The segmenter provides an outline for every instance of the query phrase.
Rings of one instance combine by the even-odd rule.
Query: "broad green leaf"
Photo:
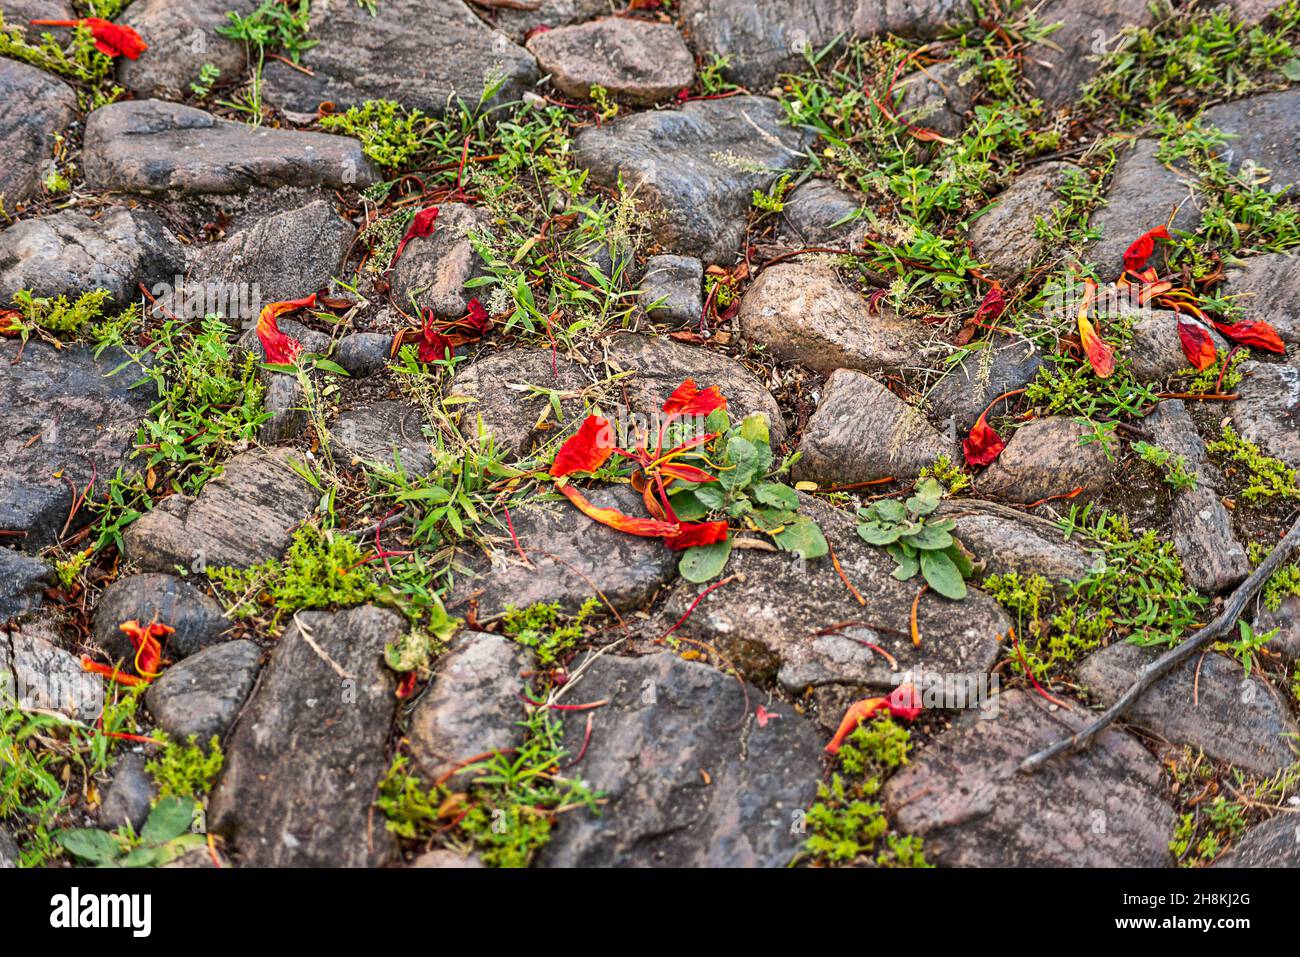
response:
[[[713,484],[708,484],[695,489],[695,494],[698,499],[706,508],[713,510],[723,508],[726,498],[724,491],[719,487]]]
[[[777,483],[760,483],[754,486],[753,493],[756,500],[762,504],[778,508],[790,510],[796,510],[800,504],[797,492],[791,487]]]
[[[898,563],[898,566],[891,575],[901,581],[909,580],[916,575],[920,569],[919,560],[914,556],[910,556],[902,553],[901,548],[898,553],[893,556]]]
[[[116,839],[106,831],[94,829],[61,830],[56,836],[57,842],[69,852],[81,860],[97,864],[104,864],[116,860],[123,852]]]
[[[740,429],[740,436],[755,445],[770,445],[769,425],[767,416],[763,413],[753,413],[743,420]]]
[[[680,521],[698,521],[704,518],[709,514],[710,510],[700,499],[696,490],[686,490],[670,495],[669,500],[674,512]]]
[[[894,525],[881,525],[868,522],[857,525],[857,530],[860,537],[869,544],[879,546],[888,545],[898,541],[904,530],[904,526]]]
[[[704,546],[695,546],[685,550],[679,562],[679,571],[683,578],[694,583],[703,583],[715,578],[724,570],[732,550],[731,537],[724,541]]]
[[[142,842],[147,845],[161,845],[176,838],[189,831],[194,819],[195,803],[191,797],[168,796],[160,799],[151,812],[140,835]]]
[[[932,478],[925,478],[918,483],[914,494],[906,500],[906,508],[913,514],[919,516],[928,515],[938,507],[942,498],[942,488],[937,481]]]
[[[937,592],[945,597],[955,600],[959,600],[965,597],[967,591],[965,582],[953,560],[943,551],[923,551],[920,555],[921,570],[926,582]]]
[[[901,502],[891,499],[885,499],[872,504],[868,510],[881,520],[893,522],[905,522],[908,517],[906,508]]]
[[[773,539],[779,547],[806,559],[815,559],[828,553],[828,546],[819,526],[812,519],[802,518],[800,520],[788,525],[781,531],[774,534]]]
[[[906,536],[907,542],[917,549],[924,550],[943,550],[949,548],[953,543],[953,538],[949,532],[936,527],[928,526],[922,526],[919,530]]]
[[[726,448],[727,463],[731,467],[719,472],[720,484],[731,489],[742,488],[748,485],[755,477],[758,469],[759,459],[757,448],[747,440],[739,436],[733,436],[728,441]]]

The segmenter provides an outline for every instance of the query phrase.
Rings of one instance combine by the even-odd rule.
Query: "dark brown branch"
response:
[[[1120,717],[1160,678],[1195,654],[1197,650],[1212,640],[1229,632],[1235,625],[1244,608],[1268,579],[1300,545],[1300,519],[1298,519],[1284,538],[1255,570],[1229,597],[1219,615],[1210,623],[1179,645],[1157,658],[1141,670],[1138,678],[1117,701],[1080,732],[1030,756],[1019,765],[1019,772],[1032,773],[1049,760],[1067,750],[1078,751],[1088,747],[1099,733]]]

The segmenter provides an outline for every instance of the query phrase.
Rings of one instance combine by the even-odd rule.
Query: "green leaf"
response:
[[[1300,82],[1300,58],[1292,58],[1286,62],[1279,68],[1281,73],[1291,82]]]
[[[56,836],[57,842],[69,852],[83,861],[98,864],[105,864],[116,860],[122,853],[121,847],[116,839],[108,832],[96,829],[61,830]]]
[[[920,569],[919,560],[913,555],[906,555],[901,549],[893,556],[899,565],[891,575],[896,579],[904,582],[914,577]]]
[[[896,525],[881,525],[868,522],[857,525],[857,530],[860,537],[869,544],[877,546],[888,545],[898,541],[905,530],[904,526]]]
[[[922,551],[920,555],[921,571],[926,581],[936,592],[950,599],[959,600],[965,597],[967,591],[965,582],[953,560],[943,551]]]
[[[694,492],[696,497],[707,509],[714,510],[723,508],[726,500],[725,492],[719,487],[713,484],[698,487]]]
[[[774,534],[773,539],[778,546],[805,559],[812,559],[820,557],[828,553],[828,546],[821,530],[815,522],[802,516],[798,521],[788,525],[781,531]]]
[[[906,501],[906,508],[913,514],[919,516],[928,515],[936,509],[942,500],[942,487],[935,479],[928,477],[918,481],[914,494]]]
[[[740,429],[740,436],[755,445],[770,446],[769,424],[767,416],[763,413],[752,413],[743,420]]]
[[[742,488],[750,484],[758,472],[759,464],[758,449],[749,441],[739,436],[733,436],[728,441],[726,448],[726,459],[731,468],[721,471],[719,478],[722,485],[729,489]]]
[[[147,845],[161,845],[189,832],[194,819],[195,803],[191,797],[168,796],[159,800],[148,817],[140,836],[143,843]]]
[[[868,509],[878,519],[889,522],[904,522],[908,519],[907,510],[902,502],[890,499],[885,499],[872,504]]]
[[[680,521],[698,521],[706,517],[711,509],[705,505],[697,494],[697,490],[684,490],[670,496],[669,500],[674,512]]]
[[[731,537],[723,541],[709,545],[697,546],[685,549],[679,562],[679,571],[683,578],[694,583],[706,582],[719,575],[724,570],[732,549]]]
[[[949,548],[953,543],[953,538],[949,532],[940,528],[932,526],[922,526],[920,529],[906,536],[907,543],[920,550],[943,550]]]
[[[314,365],[315,369],[321,369],[345,377],[349,376],[348,371],[333,361],[321,358],[315,360]]]
[[[705,427],[708,433],[714,433],[725,434],[730,428],[730,422],[729,417],[724,409],[716,409],[706,418]]]
[[[798,493],[791,487],[777,483],[760,483],[754,486],[753,493],[756,500],[762,504],[782,509],[797,510],[799,503]]]

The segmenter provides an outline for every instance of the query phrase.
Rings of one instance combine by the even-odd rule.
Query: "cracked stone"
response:
[[[662,255],[649,257],[646,264],[646,271],[639,284],[641,292],[637,300],[653,322],[676,327],[687,327],[700,324],[703,313],[703,265],[700,260],[692,257]]]
[[[422,409],[412,404],[395,401],[377,401],[358,406],[341,413],[330,428],[331,435],[340,451],[355,460],[374,464],[387,469],[394,469],[399,461],[405,474],[414,477],[426,475],[433,468],[433,461],[423,429],[425,421]]]
[[[978,557],[982,566],[981,576],[1015,573],[1024,576],[1039,574],[1053,582],[1062,580],[1079,581],[1089,573],[1096,562],[1094,556],[1074,542],[1065,540],[1063,534],[1054,522],[995,503],[964,499],[942,504],[936,513],[939,517],[956,519],[958,523],[956,533],[964,545]]]
[[[243,568],[282,556],[289,546],[294,529],[311,513],[320,496],[289,464],[299,453],[283,449],[243,452],[227,461],[221,475],[209,481],[197,496],[171,495],[123,531],[124,555],[145,571],[169,571],[179,566],[188,568],[230,566]]]
[[[803,166],[803,151],[812,140],[810,132],[783,125],[784,113],[776,100],[753,96],[737,96],[719,100],[689,102],[679,110],[636,113],[580,132],[574,141],[575,164],[589,171],[592,184],[615,189],[620,183],[652,217],[650,232],[668,253],[696,256],[708,263],[733,263],[741,244],[754,190],[766,191],[783,172]]]
[[[1248,375],[1238,388],[1241,399],[1231,403],[1228,415],[1236,431],[1243,437],[1259,446],[1268,455],[1279,459],[1294,467],[1300,467],[1300,422],[1297,418],[1297,411],[1300,407],[1300,364],[1250,362],[1240,368]]]
[[[794,466],[793,477],[799,481],[810,481],[825,485],[865,482],[890,476],[901,479],[914,478],[941,455],[958,462],[960,453],[956,442],[935,430],[919,410],[909,405],[876,380],[853,370],[841,369],[830,374],[817,409],[807,423],[799,448],[803,458]]]
[[[29,201],[41,197],[45,176],[55,168],[53,160],[59,137],[65,134],[78,115],[77,100],[74,91],[62,81],[32,66],[6,59],[0,61],[0,146],[6,161],[0,172],[0,199],[5,210],[11,213],[20,209]]]
[[[113,764],[113,777],[105,793],[99,814],[98,823],[102,829],[115,829],[130,825],[138,834],[145,824],[157,795],[157,787],[145,769],[146,760],[144,756],[136,753],[125,753]]]
[[[665,100],[691,85],[695,74],[694,59],[682,38],[671,24],[636,20],[624,17],[607,17],[578,25],[561,26],[535,34],[527,41],[527,48],[537,59],[541,72],[550,76],[551,83],[566,97],[587,98],[593,86],[600,86],[616,99],[639,105],[649,105]]]
[[[1172,867],[1168,843],[1175,824],[1174,810],[1164,800],[1161,766],[1130,734],[1108,728],[1087,751],[1057,758],[1031,775],[1019,774],[1016,766],[1032,753],[1084,728],[1087,712],[1049,710],[1047,703],[1025,692],[1014,690],[999,694],[995,707],[963,712],[952,727],[885,784],[884,797],[901,832],[924,838],[927,861],[945,867]]]
[[[18,631],[12,632],[7,642],[0,634],[0,700],[13,696],[19,708],[52,711],[80,721],[92,721],[103,711],[104,689],[102,679],[83,670],[78,659],[58,646],[60,639],[49,624],[44,622],[30,622]]]
[[[364,606],[336,612],[301,611],[276,645],[269,665],[227,745],[224,769],[209,802],[209,828],[231,841],[245,867],[377,867],[394,857],[396,843],[371,805],[386,768],[385,747],[396,711],[396,677],[383,662],[383,649],[405,631],[404,618],[390,610]]]
[[[234,640],[210,647],[169,667],[150,686],[145,695],[145,703],[160,728],[176,741],[187,741],[193,736],[200,745],[206,747],[213,736],[224,737],[253,688],[259,669],[261,650],[249,640]]]
[[[1068,162],[1051,162],[1032,167],[1014,180],[974,222],[969,232],[969,238],[976,256],[988,265],[988,271],[997,278],[1008,282],[1018,278],[1035,264],[1048,249],[1046,240],[1035,235],[1038,219],[1049,221],[1059,198],[1057,190],[1081,169]]]
[[[44,588],[53,582],[53,569],[41,559],[27,556],[12,549],[0,547],[0,627],[14,619],[28,614],[37,609],[43,600]]]
[[[785,198],[781,215],[781,235],[787,244],[800,247],[822,247],[855,249],[861,246],[867,229],[865,220],[844,221],[863,207],[863,201],[851,193],[826,180],[812,179],[798,186]]]
[[[1234,173],[1240,171],[1243,165],[1249,163],[1258,171],[1268,171],[1266,188],[1275,192],[1294,189],[1300,182],[1300,151],[1296,148],[1300,139],[1300,89],[1291,89],[1261,94],[1212,107],[1204,112],[1202,119],[1206,127],[1221,129],[1229,138],[1222,148],[1222,157]]]
[[[1182,665],[1160,679],[1127,710],[1124,720],[1130,725],[1149,731],[1172,743],[1202,750],[1208,758],[1266,776],[1288,767],[1297,759],[1285,736],[1300,733],[1300,728],[1266,683],[1255,676],[1246,677],[1240,664],[1223,655],[1210,653]],[[1093,693],[1103,707],[1113,704],[1139,676],[1140,670],[1158,656],[1160,649],[1143,648],[1129,643],[1117,643],[1087,657],[1078,668],[1078,682]]]

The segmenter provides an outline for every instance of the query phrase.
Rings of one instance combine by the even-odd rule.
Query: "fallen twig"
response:
[[[1196,653],[1202,646],[1228,632],[1234,627],[1242,611],[1260,588],[1300,545],[1300,519],[1297,519],[1283,539],[1245,581],[1231,594],[1217,617],[1177,647],[1160,656],[1142,669],[1138,678],[1116,702],[1083,730],[1030,756],[1019,765],[1019,772],[1032,773],[1053,757],[1067,750],[1077,751],[1088,747],[1098,734],[1126,712],[1146,690],[1164,675]]]

